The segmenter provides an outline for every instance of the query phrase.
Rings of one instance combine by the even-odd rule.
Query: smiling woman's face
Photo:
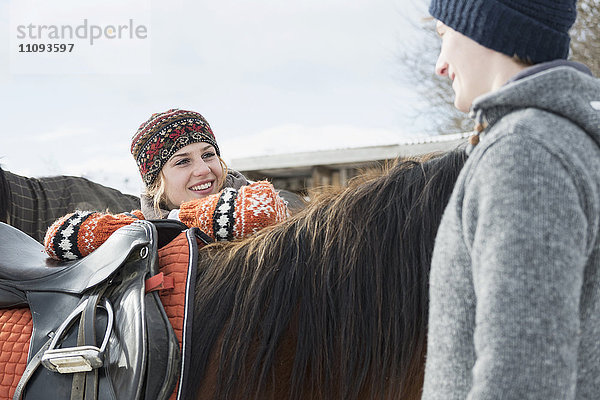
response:
[[[438,21],[436,27],[438,33],[442,40],[441,50],[436,65],[436,74],[448,77],[452,82],[452,87],[455,93],[455,99],[454,104],[456,108],[464,112],[468,112],[474,99],[479,96],[488,92],[494,88],[492,62],[495,58],[495,52],[489,49]]]
[[[174,208],[179,208],[183,202],[195,199],[206,197],[219,191],[224,174],[224,170],[213,146],[203,142],[199,142],[185,146],[176,152],[163,167],[162,172],[165,188],[165,196],[169,207]]]

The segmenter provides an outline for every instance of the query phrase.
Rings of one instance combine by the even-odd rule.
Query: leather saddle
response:
[[[164,246],[188,227],[175,221],[159,221],[151,222],[142,220],[119,229],[95,251],[85,258],[69,262],[58,262],[48,258],[39,243],[22,232],[8,225],[0,223],[0,308],[29,307],[33,322],[27,365],[12,399],[166,399],[171,396],[181,374],[181,349],[157,291],[146,291],[146,280],[159,274],[158,247]],[[197,251],[196,238],[192,247]]]

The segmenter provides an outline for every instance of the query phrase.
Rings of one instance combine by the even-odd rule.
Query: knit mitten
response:
[[[183,203],[180,208],[179,219],[189,227],[197,227],[217,241],[240,239],[251,235],[268,226],[284,220],[289,217],[289,213],[286,202],[281,198],[270,183],[266,181],[260,181],[242,187],[238,190],[230,188],[225,188],[219,193],[203,198]]]
[[[118,229],[133,222],[138,219],[145,219],[140,210],[136,210],[131,213],[123,213],[114,215],[102,213],[86,211],[78,211],[68,214],[54,222],[48,229],[44,241],[46,253],[52,258],[59,260],[75,260],[86,256],[96,249],[108,239],[108,237]]]

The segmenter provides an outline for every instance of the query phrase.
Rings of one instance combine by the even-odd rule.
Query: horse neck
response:
[[[418,398],[422,382],[427,316],[427,281],[431,251],[436,230],[457,173],[449,177],[435,172],[447,167],[445,163],[429,164],[410,162],[384,176],[321,202],[314,203],[292,219],[243,243],[205,251],[200,260],[198,289],[202,298],[195,311],[194,327],[204,327],[194,333],[195,354],[203,354],[201,363],[209,366],[197,369],[198,373],[215,374],[214,367],[221,371],[215,385],[222,392],[220,398],[244,398],[245,389],[262,399],[269,382],[286,381],[288,386],[275,388],[287,398]],[[435,186],[446,180],[452,181],[440,193]],[[282,343],[288,343],[291,354],[282,353]],[[206,326],[214,326],[211,338],[204,331]],[[431,213],[424,222],[424,213]]]

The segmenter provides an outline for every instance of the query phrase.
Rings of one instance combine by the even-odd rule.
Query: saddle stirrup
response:
[[[72,324],[75,318],[81,314],[91,300],[88,298],[77,307],[58,328],[49,347],[42,357],[42,364],[48,369],[55,372],[64,373],[68,373],[87,372],[102,367],[105,352],[113,326],[114,314],[113,309],[109,301],[105,297],[99,306],[105,309],[108,315],[108,321],[106,331],[100,349],[96,346],[88,345],[64,348],[57,348],[58,342],[62,338],[66,331]]]
[[[91,298],[88,297],[77,306],[55,332],[51,332],[48,340],[30,360],[18,384],[12,400],[21,400],[27,383],[39,366],[41,364],[48,369],[55,372],[64,374],[69,373],[75,374],[95,370],[103,366],[104,360],[104,355],[113,328],[114,318],[114,313],[113,308],[109,300],[104,297],[98,306],[105,309],[108,317],[106,329],[102,343],[100,347],[88,345],[65,348],[57,348],[59,342],[78,317],[89,305]]]

